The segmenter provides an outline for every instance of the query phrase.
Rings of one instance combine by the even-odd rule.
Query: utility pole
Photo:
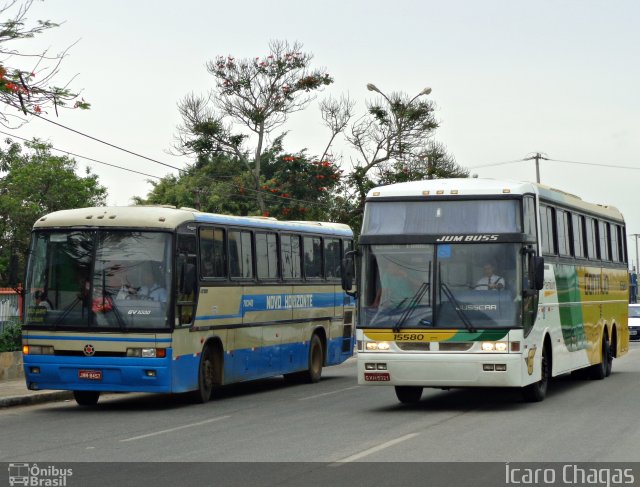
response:
[[[636,238],[635,239],[635,249],[636,257],[635,266],[632,266],[633,270],[637,272],[639,270],[640,270],[638,259],[639,252],[638,251],[638,238],[640,234],[631,234],[628,236]]]
[[[543,156],[538,152],[533,156],[523,159],[526,160],[535,160],[536,162],[536,182],[540,184],[540,176],[539,161],[540,159],[545,160],[549,160],[549,159]]]

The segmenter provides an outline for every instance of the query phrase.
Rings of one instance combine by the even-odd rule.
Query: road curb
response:
[[[50,391],[46,392],[41,392],[30,395],[12,396],[0,398],[0,408],[12,407],[15,406],[37,404],[47,402],[62,401],[74,398],[73,397],[73,391]]]

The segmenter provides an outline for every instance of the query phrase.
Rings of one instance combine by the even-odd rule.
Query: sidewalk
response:
[[[14,406],[27,405],[52,401],[60,401],[74,398],[72,391],[53,391],[49,390],[39,391],[32,391],[28,390],[24,378],[18,380],[0,381],[0,408],[4,408]]]

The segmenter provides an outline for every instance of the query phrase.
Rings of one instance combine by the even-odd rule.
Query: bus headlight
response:
[[[24,355],[54,355],[54,350],[53,346],[45,346],[27,345],[23,345],[22,350]]]
[[[366,350],[369,351],[386,351],[390,349],[390,346],[388,342],[383,341],[381,342],[366,342]]]
[[[155,348],[128,348],[127,351],[127,357],[155,358],[162,358],[166,357],[166,349],[162,348],[157,349]]]
[[[508,350],[508,346],[507,342],[482,342],[481,347],[483,351],[488,352],[496,351],[499,352],[505,352]]]

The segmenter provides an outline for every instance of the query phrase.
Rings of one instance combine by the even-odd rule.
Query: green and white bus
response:
[[[325,365],[339,364],[354,354],[354,301],[341,288],[340,262],[352,246],[352,232],[347,225],[317,222],[290,222],[267,218],[234,217],[166,207],[137,206],[85,208],[57,212],[41,217],[34,225],[27,268],[23,339],[24,369],[28,388],[73,390],[78,404],[95,405],[102,391],[174,393],[192,391],[196,401],[207,402],[216,386],[283,374],[288,378],[317,382]]]
[[[373,189],[368,193],[360,241],[357,326],[358,384],[379,386],[392,385],[400,402],[418,402],[424,387],[444,388],[496,386],[522,388],[526,400],[539,401],[545,397],[549,380],[555,376],[587,368],[592,377],[602,379],[611,373],[612,359],[626,353],[630,342],[627,328],[628,282],[625,222],[616,208],[587,203],[576,196],[538,184],[484,179],[441,179],[397,184]]]

